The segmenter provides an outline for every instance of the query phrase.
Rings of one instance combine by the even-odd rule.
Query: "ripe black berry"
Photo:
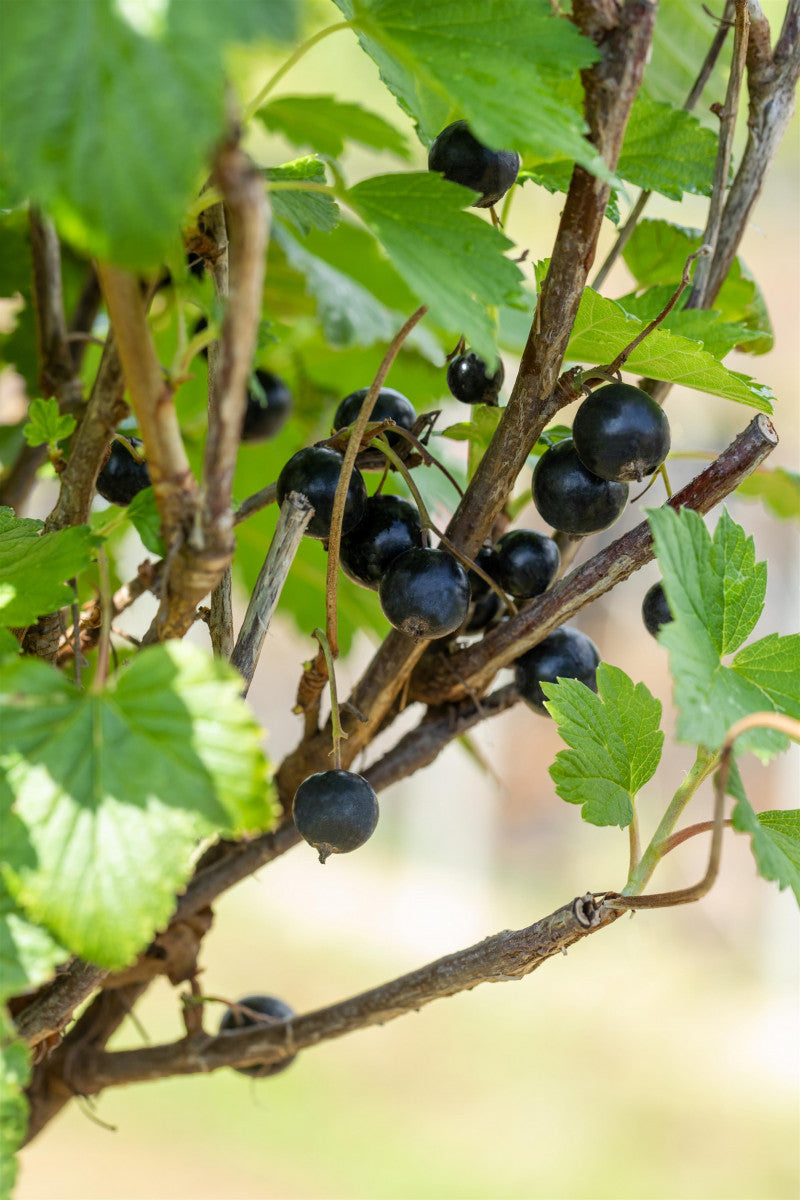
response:
[[[331,853],[346,853],[356,849],[366,842],[375,830],[379,815],[378,801],[374,790],[361,775],[337,768],[310,775],[302,782],[295,793],[293,808],[294,823],[302,837],[319,851],[320,862],[324,862]]]
[[[651,586],[644,597],[642,605],[642,617],[646,628],[653,637],[657,637],[662,626],[670,623],[674,618],[669,608],[663,588],[663,584],[659,581]]]
[[[359,584],[377,591],[381,579],[393,560],[410,549],[423,546],[421,520],[416,506],[402,497],[382,494],[367,498],[364,515],[358,525],[341,541],[340,560],[345,574]]]
[[[266,440],[276,435],[287,420],[292,408],[292,395],[284,381],[269,371],[257,369],[254,373],[249,386],[242,433],[242,441],[251,442]]]
[[[408,431],[412,430],[416,417],[416,413],[410,401],[399,392],[391,388],[383,388],[379,391],[370,420],[374,421],[391,420],[400,427]],[[347,427],[355,421],[369,388],[362,388],[350,394],[341,401],[334,415],[333,426],[334,431]],[[405,441],[401,434],[389,431],[387,435],[390,445],[397,446]]]
[[[480,198],[474,202],[476,207],[489,207],[497,203],[515,182],[520,166],[520,157],[515,151],[490,149],[477,140],[468,128],[466,121],[461,120],[448,125],[435,139],[430,148],[428,159],[429,170],[440,172],[450,181],[472,189],[480,194]]]
[[[462,630],[466,633],[474,633],[486,628],[494,618],[500,607],[500,596],[490,588],[488,583],[472,569],[467,574],[470,590],[471,603],[468,619]],[[495,556],[492,548],[484,546],[476,554],[475,561],[492,579],[496,579]]]
[[[139,492],[150,485],[151,481],[146,463],[134,457],[124,442],[116,440],[111,443],[109,456],[99,473],[96,484],[96,491],[110,503],[120,506],[127,506]],[[131,437],[127,439],[134,448],[138,450],[144,445],[140,439]]]
[[[284,466],[277,480],[277,497],[280,505],[289,493],[296,492],[306,496],[315,511],[306,531],[308,536],[321,540],[327,539],[329,535],[335,493],[344,457],[330,447],[308,447],[297,452]],[[363,478],[358,470],[354,470],[348,488],[344,512],[343,533],[348,532],[357,524],[363,515],[367,497],[366,488]]]
[[[573,423],[573,438],[575,450],[585,467],[601,478],[620,482],[637,481],[654,473],[665,459],[670,448],[670,429],[667,417],[662,409],[647,393],[636,387],[622,383],[614,383],[594,391],[579,407]]]
[[[544,707],[545,695],[541,687],[542,682],[554,683],[559,678],[577,679],[593,691],[597,692],[596,671],[601,658],[595,644],[584,634],[569,626],[562,626],[520,657],[515,664],[516,685],[522,699],[535,711],[543,715],[549,715]]]
[[[500,607],[500,598],[495,591],[487,591],[487,593],[471,604],[469,616],[463,628],[463,633],[476,633],[486,628],[494,619]]]
[[[494,547],[496,578],[502,589],[516,599],[532,598],[547,590],[554,579],[560,563],[560,554],[554,539],[532,530],[512,530],[502,536]]]
[[[287,1020],[295,1015],[294,1010],[284,1002],[274,997],[263,995],[251,995],[241,999],[238,1004],[259,1014],[261,1019],[243,1012],[238,1006],[226,1009],[221,1021],[219,1029],[220,1033],[243,1028],[259,1026],[268,1026]],[[240,1073],[255,1078],[264,1078],[283,1072],[298,1056],[294,1054],[289,1057],[276,1062],[233,1068]]]
[[[571,439],[566,439],[547,449],[539,460],[533,472],[532,491],[533,500],[542,518],[556,529],[572,534],[584,535],[606,529],[618,518],[625,506],[628,494],[628,484],[602,479],[587,469],[578,457]]]
[[[447,385],[452,395],[458,400],[468,404],[481,404],[496,405],[500,389],[504,379],[504,368],[502,360],[498,360],[498,365],[493,375],[489,375],[486,363],[473,352],[458,356],[450,362],[447,372]]]
[[[492,579],[497,581],[494,549],[488,546],[483,546],[475,556],[474,562]],[[492,591],[488,583],[473,570],[467,572],[470,587],[471,600],[475,602],[481,599]]]
[[[381,580],[379,593],[382,610],[392,625],[416,641],[446,636],[460,627],[467,616],[470,600],[470,586],[466,571],[452,555],[441,549],[418,548],[410,550],[394,560]]]

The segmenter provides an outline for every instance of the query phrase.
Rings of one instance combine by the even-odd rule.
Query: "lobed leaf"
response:
[[[432,318],[446,329],[463,335],[470,346],[485,360],[496,359],[493,325],[487,310],[490,306],[511,302],[520,295],[521,272],[503,253],[513,245],[505,236],[472,213],[461,211],[473,193],[432,173],[423,172],[370,178],[350,189],[347,200],[381,242],[397,271],[421,302],[429,306]]]
[[[60,441],[70,436],[78,424],[71,414],[60,415],[58,402],[54,397],[46,399],[37,398],[32,401],[29,408],[28,421],[23,428],[23,434],[28,445],[34,447],[41,445],[55,445]]]
[[[640,92],[632,108],[617,168],[620,177],[642,189],[656,191],[672,200],[680,200],[684,193],[710,195],[713,184],[718,139],[712,131],[703,127],[697,119],[682,108],[655,101]]]
[[[765,412],[771,412],[774,396],[770,388],[741,373],[726,368],[700,344],[660,327],[647,336],[628,358],[625,369],[735,401]],[[583,292],[566,357],[597,365],[609,362],[629,345],[648,323],[631,316],[616,302],[586,287]]]
[[[273,211],[278,218],[290,222],[303,237],[315,228],[329,233],[338,223],[340,215],[338,207],[332,196],[319,192],[299,189],[270,190],[270,200]],[[266,170],[265,174],[269,183],[297,181],[301,184],[305,182],[317,185],[326,185],[325,168],[320,159],[309,156]]]
[[[0,511],[0,624],[8,626],[24,626],[34,623],[41,615],[55,611],[75,600],[74,590],[66,581],[79,574],[92,562],[94,550],[101,540],[85,525],[42,534],[42,521],[15,517],[11,509],[3,507]]]
[[[282,96],[268,103],[257,112],[257,117],[269,131],[282,134],[292,145],[310,147],[318,153],[337,159],[342,153],[347,140],[378,150],[384,150],[404,159],[411,157],[406,138],[384,119],[357,104],[342,102],[329,95],[309,96]]]
[[[658,640],[668,649],[676,705],[679,709],[678,738],[716,750],[722,743],[729,728],[740,718],[756,711],[774,711],[800,717],[800,635],[766,637],[740,651],[729,666],[721,658],[737,649],[754,628],[763,607],[766,584],[766,564],[755,562],[753,542],[724,510],[712,540],[700,516],[685,508],[676,513],[667,506],[648,513],[666,595],[675,620],[661,629]],[[786,746],[787,738],[773,731],[760,728],[737,739],[737,750],[750,749],[765,759]]]
[[[545,706],[558,724],[560,735],[571,749],[559,751],[549,771],[558,794],[569,803],[582,804],[582,818],[591,824],[627,826],[633,818],[633,802],[637,793],[654,774],[660,760],[664,737],[660,729],[661,703],[654,698],[643,683],[636,684],[619,668],[601,662],[597,672],[598,694],[593,693],[585,684],[569,679],[542,685],[548,699]]]
[[[55,966],[69,958],[69,954],[40,926],[33,924],[23,910],[18,906],[0,876],[0,1002],[6,998],[38,987],[51,976]]]
[[[800,473],[783,468],[759,468],[740,484],[736,491],[737,496],[741,496],[747,499],[760,499],[778,519],[790,519],[800,522]]]
[[[189,876],[198,839],[217,833],[229,834],[271,826],[275,814],[259,728],[239,693],[242,681],[230,666],[186,643],[172,642],[143,650],[98,692],[78,692],[70,681],[36,660],[15,660],[0,667],[0,722],[3,732],[0,755],[7,819],[9,802],[14,804],[6,882],[15,899],[33,921],[45,927],[70,950],[111,969],[128,964],[169,919],[177,892]]]
[[[756,814],[745,797],[740,797],[732,813],[733,827],[738,831],[748,833],[751,838],[751,846],[760,875],[767,880],[777,882],[780,891],[790,886],[800,905],[800,810],[785,810],[767,811]]]
[[[24,1091],[30,1080],[31,1071],[30,1054],[24,1043],[16,1038],[13,1024],[4,1007],[0,1004],[0,1199],[8,1200],[11,1196],[18,1169],[16,1155],[26,1137],[29,1107]]]

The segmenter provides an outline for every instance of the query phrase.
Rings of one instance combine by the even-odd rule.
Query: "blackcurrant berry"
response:
[[[392,625],[416,641],[446,636],[460,627],[467,616],[470,600],[470,586],[466,571],[452,555],[441,549],[416,548],[408,551],[393,561],[381,580],[379,594],[382,610]]]
[[[277,497],[280,505],[290,492],[296,492],[305,496],[315,511],[306,531],[307,535],[322,541],[329,536],[335,494],[344,457],[329,447],[318,447],[312,446],[298,451],[283,467],[277,480]],[[348,533],[363,517],[367,497],[366,488],[363,478],[358,470],[353,470],[346,497],[342,530]]]
[[[458,400],[468,404],[479,404],[496,405],[500,389],[504,379],[504,368],[502,360],[498,360],[498,365],[493,375],[489,375],[486,363],[473,352],[457,356],[450,362],[447,372],[447,385],[452,395]]]
[[[291,411],[292,405],[292,394],[282,379],[268,371],[257,369],[254,373],[249,385],[241,441],[252,442],[269,439],[276,435],[285,423]]]
[[[302,782],[295,793],[293,805],[293,817],[296,826],[303,839],[318,850],[320,862],[324,862],[331,853],[346,853],[356,849],[366,842],[375,830],[379,815],[378,801],[374,790],[361,775],[337,768],[310,775]]]
[[[494,551],[491,547],[483,546],[475,556],[474,562],[492,579],[497,581],[495,566],[495,556]],[[471,601],[476,602],[490,593],[494,594],[485,579],[473,570],[467,572],[470,587]]]
[[[555,577],[560,563],[560,554],[554,539],[533,530],[513,530],[501,536],[494,548],[496,578],[502,589],[516,599],[524,599],[534,597],[547,590]]]
[[[110,503],[120,506],[127,506],[139,492],[150,485],[151,481],[146,463],[134,457],[124,442],[116,440],[111,443],[109,455],[97,478],[96,487],[97,492]],[[144,445],[140,439],[132,437],[127,439],[137,451]]]
[[[577,679],[593,691],[597,692],[596,671],[601,658],[595,644],[584,634],[570,626],[562,626],[520,657],[515,664],[516,685],[522,699],[535,711],[543,715],[549,715],[544,707],[545,695],[541,686],[542,682],[554,683],[560,678]]]
[[[576,453],[586,468],[603,479],[621,482],[640,480],[656,471],[665,459],[670,449],[670,429],[668,419],[662,408],[647,393],[636,387],[622,383],[614,383],[594,391],[578,408],[573,424],[573,440]]]
[[[414,425],[416,414],[411,402],[399,392],[391,388],[382,388],[379,392],[371,416],[370,421],[391,420],[401,428],[410,431]],[[350,394],[341,401],[334,416],[333,425],[334,431],[347,427],[355,421],[369,389],[364,387]],[[390,445],[395,446],[402,444],[405,440],[401,434],[389,431],[387,435]]]
[[[480,198],[474,202],[476,207],[489,207],[497,203],[515,182],[520,166],[520,157],[515,151],[490,149],[477,140],[469,129],[466,121],[461,120],[448,125],[434,140],[430,148],[428,159],[429,170],[440,172],[450,181],[472,189],[480,194]]]
[[[500,607],[500,598],[495,591],[487,591],[487,593],[472,603],[467,621],[463,627],[463,633],[476,633],[486,628],[494,619]]]
[[[238,1029],[260,1026],[266,1027],[289,1019],[295,1015],[295,1011],[283,1001],[274,997],[263,995],[251,995],[241,999],[237,1004],[259,1014],[258,1018],[242,1011],[238,1006],[226,1009],[219,1026],[220,1033]],[[264,1078],[283,1072],[298,1056],[294,1054],[289,1057],[276,1062],[233,1068],[240,1073],[255,1078]]]
[[[537,463],[533,473],[532,488],[533,500],[542,518],[556,529],[572,534],[583,535],[603,530],[613,524],[624,509],[628,494],[628,484],[603,479],[588,470],[577,456],[571,439],[566,439],[547,449]]]
[[[659,581],[651,586],[644,597],[642,605],[642,617],[646,628],[653,637],[657,637],[661,627],[672,622],[674,618],[669,608],[663,588],[663,584]]]
[[[421,520],[416,506],[402,497],[382,494],[367,498],[364,515],[358,525],[341,541],[340,560],[345,574],[355,582],[374,590],[378,589],[382,577],[393,560],[410,549],[423,546]]]

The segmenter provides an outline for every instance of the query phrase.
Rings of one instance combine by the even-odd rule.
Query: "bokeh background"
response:
[[[73,1103],[23,1155],[18,1200],[263,1200],[679,1200],[792,1200],[800,1194],[799,926],[794,899],[757,877],[746,838],[728,834],[721,879],[702,904],[625,919],[519,983],[479,988],[399,1020],[302,1053],[289,1071],[257,1082],[228,1072],[108,1092],[94,1105]],[[233,999],[259,990],[280,996],[300,1012],[323,1006],[496,932],[525,925],[584,891],[621,886],[627,868],[627,836],[589,826],[555,795],[546,769],[561,744],[552,724],[521,708],[480,728],[471,748],[454,743],[433,766],[382,794],[380,827],[365,849],[320,868],[314,853],[302,845],[221,900],[203,953],[203,992]],[[763,193],[741,251],[765,293],[776,332],[776,350],[756,360],[733,354],[727,362],[773,386],[781,443],[769,463],[798,469],[798,262],[798,126],[795,120]],[[675,727],[666,657],[640,625],[640,599],[658,572],[650,566],[583,615],[578,623],[598,644],[604,657],[643,682],[663,701],[666,735]],[[280,619],[272,628],[251,694],[276,762],[295,744],[301,729],[286,705],[312,644]],[[282,90],[330,92],[373,108],[404,128],[408,125],[348,33],[322,42],[285,79]],[[755,635],[798,628],[797,527],[765,515],[760,505],[733,498],[730,511],[754,534],[758,556],[769,562],[768,604]],[[723,448],[753,415],[738,405],[675,388],[668,401],[674,449],[713,452]],[[526,186],[512,210],[508,232],[537,259],[549,253],[563,199]],[[159,980],[115,1041],[122,1047],[181,1036],[178,995]],[[746,761],[744,779],[757,809],[796,805],[799,754],[795,750],[767,769]],[[691,747],[672,745],[640,801],[645,836],[692,761]],[[696,838],[662,864],[659,886],[681,886],[702,873],[707,846]],[[271,70],[267,51],[252,51],[236,61],[242,95],[254,95]],[[702,227],[705,203],[691,198],[679,206],[654,197],[648,214]],[[375,648],[364,634],[341,667],[340,692],[356,679]],[[351,180],[394,167],[354,150],[346,162]],[[45,516],[53,493],[46,484],[33,497],[28,514]],[[681,458],[669,466],[675,488],[699,468]],[[691,807],[692,821],[709,817],[712,797],[707,787]],[[607,284],[608,295],[622,295],[630,282],[620,265]],[[129,614],[132,633],[148,624],[147,600]],[[294,153],[276,142],[259,145],[280,163]],[[635,505],[607,540],[641,519]],[[784,5],[775,0],[763,6],[777,27]],[[597,262],[614,240],[607,224]],[[542,528],[532,507],[519,522]],[[142,556],[138,542],[129,547],[131,569]],[[580,551],[586,557],[603,543],[597,536]]]

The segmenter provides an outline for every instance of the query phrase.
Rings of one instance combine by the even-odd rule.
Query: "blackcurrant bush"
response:
[[[329,447],[312,446],[298,451],[285,465],[279,475],[277,483],[277,497],[280,505],[291,491],[305,495],[315,511],[306,531],[307,535],[322,541],[329,536],[335,494],[344,457]],[[349,532],[361,519],[364,513],[367,496],[365,483],[359,471],[354,469],[347,492],[342,529],[343,533]]]
[[[262,369],[257,369],[254,373],[249,385],[241,441],[254,442],[269,439],[276,435],[285,423],[291,411],[292,405],[292,395],[284,381],[270,372]]]
[[[498,365],[494,373],[490,376],[486,363],[472,352],[455,357],[450,363],[447,372],[447,385],[452,395],[458,400],[468,404],[479,404],[496,405],[500,389],[504,379],[504,368],[502,360],[498,360]]]
[[[442,637],[457,630],[466,619],[470,601],[470,586],[466,571],[452,555],[441,549],[416,548],[408,551],[393,561],[381,580],[379,594],[382,610],[392,625],[416,641]]]
[[[250,995],[241,999],[237,1004],[259,1014],[258,1018],[242,1011],[238,1006],[227,1008],[220,1023],[219,1032],[223,1033],[233,1030],[259,1026],[267,1026],[290,1019],[296,1012],[283,1001],[274,997],[263,995]],[[233,1068],[240,1073],[255,1078],[264,1078],[283,1072],[298,1056],[294,1054],[289,1057],[276,1062]]]
[[[663,584],[659,581],[652,585],[645,595],[642,604],[642,617],[646,628],[653,637],[657,637],[661,627],[671,622],[674,618],[669,608],[663,588]]]
[[[465,120],[459,120],[445,127],[434,140],[430,148],[428,159],[429,170],[440,172],[450,181],[472,189],[480,194],[480,198],[474,202],[476,207],[489,207],[498,202],[514,183],[518,175],[521,159],[515,151],[490,149],[476,139],[469,129]]]
[[[313,774],[302,782],[295,793],[293,805],[293,817],[296,826],[303,839],[318,850],[320,862],[324,862],[331,853],[346,853],[356,849],[366,842],[375,830],[379,815],[378,801],[374,790],[362,776],[342,769],[338,768]]]
[[[410,549],[423,546],[421,520],[416,506],[402,497],[382,494],[367,498],[363,519],[349,534],[342,538],[340,550],[340,561],[345,574],[355,582],[374,590],[378,589],[382,577],[393,560]]]
[[[556,529],[572,534],[583,535],[603,530],[613,524],[624,509],[628,494],[628,484],[602,479],[587,469],[578,457],[571,439],[566,439],[547,449],[537,463],[533,473],[532,488],[533,500],[542,518]]]
[[[111,443],[109,455],[98,476],[96,484],[96,491],[110,503],[120,506],[127,506],[139,492],[150,485],[151,481],[146,463],[134,457],[124,442],[116,440]],[[132,437],[127,439],[137,451],[144,445],[140,439]]]
[[[554,539],[533,530],[512,530],[502,536],[495,545],[494,550],[496,579],[502,588],[515,599],[524,599],[534,597],[547,590],[555,577],[560,563],[560,554]]]
[[[569,626],[562,626],[520,657],[515,664],[516,685],[522,699],[535,711],[543,715],[549,715],[544,707],[545,695],[541,686],[542,682],[554,683],[560,678],[577,679],[593,691],[597,692],[596,671],[601,658],[595,644],[585,634]]]
[[[391,420],[401,428],[410,431],[416,419],[416,413],[411,403],[404,395],[392,388],[382,388],[378,394],[370,420],[375,421]],[[334,415],[333,426],[334,431],[347,427],[355,421],[369,389],[364,387],[350,394],[341,401]],[[401,434],[389,430],[387,437],[391,446],[401,445],[405,440]]]
[[[640,480],[656,471],[665,459],[670,449],[670,429],[668,419],[662,408],[644,391],[634,386],[622,383],[616,383],[596,389],[578,408],[573,424],[573,440],[576,453],[586,468],[603,479],[621,482]]]
[[[477,633],[486,628],[494,619],[500,607],[500,598],[495,591],[489,591],[471,604],[469,615],[463,629],[463,633]]]

